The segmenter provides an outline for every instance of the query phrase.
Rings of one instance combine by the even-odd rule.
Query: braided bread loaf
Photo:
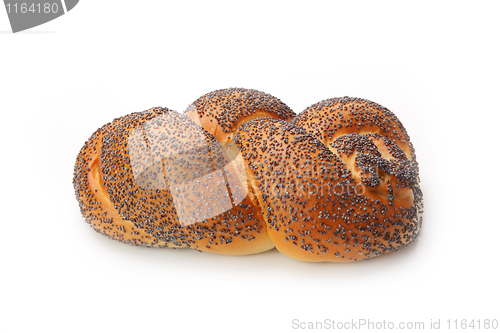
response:
[[[215,91],[203,96],[190,105],[183,114],[163,108],[155,108],[116,119],[95,132],[80,151],[75,166],[73,183],[83,217],[97,231],[122,242],[144,246],[185,248],[230,255],[242,255],[263,252],[275,247],[282,253],[294,259],[306,261],[352,261],[374,257],[407,245],[417,236],[421,224],[422,202],[415,151],[403,126],[392,112],[372,102],[348,97],[323,101],[308,108],[298,115],[278,99],[268,94],[254,90],[232,88]]]

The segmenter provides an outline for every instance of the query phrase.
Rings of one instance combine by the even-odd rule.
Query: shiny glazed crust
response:
[[[131,221],[125,220],[121,217],[114,205],[110,200],[103,186],[102,175],[100,165],[100,156],[103,138],[108,132],[113,130],[119,119],[115,119],[114,121],[105,125],[92,134],[78,154],[74,169],[74,174],[73,183],[77,200],[78,200],[81,212],[85,219],[96,231],[116,240],[129,244],[150,247],[166,247],[167,244],[148,234],[142,228],[136,228]],[[156,111],[149,111],[161,113],[162,109],[156,109]],[[132,117],[128,115],[122,118]]]
[[[280,252],[294,259],[305,261],[353,261],[371,258],[395,250],[412,242],[418,234],[421,225],[422,195],[419,187],[418,168],[414,150],[405,129],[394,114],[385,108],[365,100],[346,97],[321,102],[307,109],[296,117],[292,124],[271,119],[260,119],[245,123],[235,135],[235,141],[242,152],[255,193],[265,217],[269,235]]]
[[[420,230],[423,210],[423,195],[420,188],[419,169],[414,147],[404,126],[394,113],[388,109],[374,102],[364,99],[345,96],[346,97],[327,99],[308,107],[293,120],[293,124],[301,127],[325,144],[330,150],[338,155],[355,178],[356,182],[364,184],[368,195],[378,194],[378,199],[391,206],[406,208],[413,207],[416,211],[416,216],[413,220],[417,230]]]
[[[100,144],[94,155],[100,160],[99,164],[93,163],[89,171],[85,172],[77,162],[76,173],[89,176],[95,174],[99,177],[101,185],[94,193],[102,199],[91,206],[81,205],[84,216],[93,216],[105,208],[113,208],[114,220],[108,223],[114,226],[126,223],[134,230],[140,230],[152,239],[151,246],[184,247],[211,252],[234,255],[241,255],[264,251],[274,248],[260,220],[256,219],[252,208],[238,190],[241,186],[235,171],[230,163],[224,163],[220,146],[215,138],[185,117],[171,110],[158,108],[123,117],[114,121],[113,126],[100,131],[106,134],[94,138]],[[200,157],[197,167],[201,173],[197,179],[180,180],[174,178],[183,175],[185,167],[190,168],[194,165],[181,165],[185,156],[179,155],[169,160],[167,155],[172,152],[154,146],[169,143],[180,134],[185,137],[173,142],[172,146],[183,145],[185,150],[202,149],[201,153],[187,153]],[[142,154],[141,159],[145,158],[147,154],[159,156],[164,163],[163,168],[175,167],[179,171],[167,173],[168,181],[148,178],[149,184],[144,181],[151,170],[141,170],[141,165],[136,163],[138,154]],[[209,209],[220,213],[215,215],[208,213],[197,220],[198,206],[210,205]],[[75,176],[75,187],[80,192],[86,186],[82,176]],[[164,134],[170,131],[163,142],[155,136],[160,132]],[[97,224],[95,219],[87,219],[95,228]],[[88,200],[85,195],[79,195],[82,203]],[[171,184],[180,190],[175,193]],[[231,208],[238,199],[238,207]],[[147,147],[141,146],[144,142],[151,145]],[[149,161],[149,166],[155,166],[154,162]],[[183,214],[177,214],[181,206]],[[144,173],[137,174],[138,169]]]
[[[363,99],[346,97],[326,100],[313,105],[297,115],[277,98],[256,90],[231,88],[214,91],[201,97],[188,106],[183,115],[165,108],[155,108],[118,118],[97,130],[81,149],[75,165],[73,182],[82,215],[95,230],[112,238],[129,244],[150,247],[190,248],[202,251],[231,255],[243,255],[263,252],[275,247],[286,256],[303,261],[353,261],[372,258],[405,246],[415,239],[421,227],[423,204],[415,152],[405,128],[393,113],[380,105]]]

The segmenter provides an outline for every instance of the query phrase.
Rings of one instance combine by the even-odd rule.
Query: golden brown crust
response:
[[[419,184],[419,169],[414,148],[406,130],[395,114],[388,109],[374,102],[364,99],[345,96],[341,98],[333,98],[321,101],[305,109],[293,120],[293,124],[301,127],[324,143],[327,147],[339,156],[354,176],[356,182],[363,182],[367,190],[371,195],[380,194],[377,198],[384,197],[390,201],[382,199],[385,203],[408,208],[415,207],[417,211],[418,229],[420,228],[423,209],[423,197]],[[355,148],[345,149],[347,144]],[[370,177],[368,169],[373,170]],[[343,144],[343,150],[337,150]],[[368,180],[374,183],[369,186]],[[366,176],[366,180],[360,179]]]
[[[253,193],[252,187],[248,186],[245,166],[239,151],[233,142],[233,135],[244,122],[263,117],[271,117],[291,121],[296,114],[288,106],[275,97],[261,91],[239,88],[231,88],[213,91],[199,98],[188,107],[185,112],[186,116],[198,124],[215,137],[222,147],[221,153],[231,162],[226,165],[234,171],[235,179],[243,189],[245,195],[243,201],[225,213],[237,218],[238,223],[244,222],[246,216],[251,215],[256,223],[253,227],[258,227],[259,233],[254,235],[253,243],[245,246],[255,248],[255,253],[268,250],[274,247],[267,234],[258,203]],[[256,245],[257,242],[263,243],[257,249]]]
[[[185,115],[201,126],[208,132],[214,136],[224,149],[223,150],[238,174],[239,179],[248,195],[248,199],[258,219],[263,221],[258,208],[258,204],[251,186],[248,186],[246,169],[238,147],[233,143],[233,137],[237,130],[244,122],[259,118],[269,117],[288,121],[292,121],[295,116],[295,114],[287,105],[277,98],[271,95],[258,90],[241,88],[227,88],[213,91],[200,97],[196,101],[189,105],[185,111]]]
[[[333,98],[321,101],[307,108],[299,114],[293,119],[293,124],[303,128],[325,144],[331,143],[337,138],[343,135],[354,133],[363,134],[379,134],[387,137],[396,143],[405,153],[410,161],[415,160],[415,153],[406,130],[395,114],[386,108],[376,103],[360,98],[354,98],[346,96],[341,98]]]
[[[386,204],[407,208],[411,208],[414,204],[414,197],[412,187],[416,188],[418,183],[418,172],[407,158],[401,148],[388,138],[377,134],[362,134],[352,133],[339,137],[327,146],[333,152],[340,158],[352,175],[356,183],[363,185],[364,191],[364,195],[379,199]]]
[[[352,261],[371,258],[395,250],[412,242],[420,231],[423,203],[415,152],[405,128],[393,113],[378,104],[358,98],[336,98],[320,102],[308,108],[292,120],[294,113],[283,103],[273,96],[254,90],[232,88],[215,91],[201,97],[189,106],[184,115],[162,108],[155,108],[116,119],[95,132],[80,151],[75,166],[73,183],[82,214],[95,230],[117,240],[134,245],[162,247],[184,247],[221,254],[240,255],[263,252],[276,246],[280,252],[294,259],[305,261]]]
[[[273,247],[260,220],[256,216],[256,211],[252,208],[242,192],[236,172],[230,163],[224,159],[220,146],[214,137],[186,117],[170,110],[152,118],[143,113],[124,119],[114,131],[107,133],[103,140],[101,169],[104,186],[112,203],[116,206],[122,218],[131,221],[134,226],[163,241],[176,246],[184,246],[203,251],[235,255],[249,254],[264,251]]]
[[[269,94],[257,90],[240,88],[229,88],[227,89],[216,90],[199,98],[186,109],[185,114],[196,123],[201,125],[203,128],[216,137],[219,142],[231,142],[234,134],[242,123],[253,119],[267,117],[290,121],[295,117],[295,113],[285,104],[277,98]]]
[[[340,159],[320,141],[301,128],[285,122],[272,119],[258,119],[244,124],[235,135],[235,142],[238,146],[249,169],[253,186],[268,227],[268,233],[279,251],[292,258],[305,261],[349,261],[370,258],[396,249],[411,242],[418,232],[419,226],[415,207],[408,208],[392,206],[379,199],[363,195],[363,185],[356,183],[351,173]]]
[[[128,244],[151,247],[167,247],[166,243],[146,233],[141,229],[134,226],[131,221],[122,219],[110,201],[102,186],[102,181],[100,173],[100,153],[102,144],[102,140],[105,134],[112,130],[119,120],[115,119],[114,121],[105,125],[96,131],[87,141],[78,154],[74,169],[74,176],[73,183],[77,199],[79,203],[81,212],[85,219],[96,231],[105,235],[112,239],[118,240]]]

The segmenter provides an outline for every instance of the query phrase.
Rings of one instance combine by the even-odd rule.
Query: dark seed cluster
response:
[[[355,154],[355,165],[362,175],[361,179],[364,185],[375,187],[380,185],[380,182],[385,180],[384,175],[388,176],[394,175],[396,180],[399,182],[398,186],[407,187],[411,184],[418,184],[418,171],[413,166],[399,146],[389,139],[378,134],[367,134],[365,135],[354,133],[339,137],[329,145],[340,157]],[[383,144],[390,153],[390,159],[384,158],[380,152],[378,147],[374,140],[383,142]]]

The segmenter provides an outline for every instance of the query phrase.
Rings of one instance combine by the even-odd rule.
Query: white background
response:
[[[429,331],[431,321],[441,320],[441,331],[446,329],[446,319],[500,319],[499,224],[498,115],[500,111],[500,30],[498,1],[341,2],[179,1],[81,1],[71,12],[53,21],[19,34],[11,34],[6,12],[0,7],[1,215],[0,332],[207,332],[292,332],[294,318],[302,322],[367,320],[401,322],[423,321]],[[366,98],[386,106],[398,115],[410,134],[420,163],[425,209],[423,229],[416,242],[406,249],[369,261],[343,264],[297,262],[274,251],[245,257],[231,257],[185,250],[135,248],[109,239],[93,231],[81,217],[72,187],[73,165],[79,149],[94,130],[116,117],[160,105],[179,111],[206,92],[227,87],[253,88],[275,95],[297,112],[323,99],[348,95]]]

